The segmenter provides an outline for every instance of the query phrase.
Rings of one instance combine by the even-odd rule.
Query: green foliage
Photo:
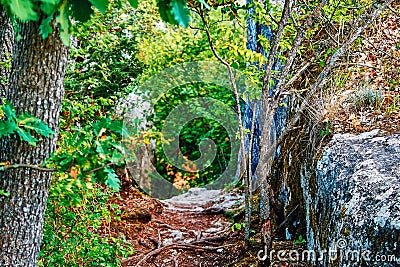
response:
[[[325,127],[324,129],[320,131],[320,136],[323,137],[321,136],[326,136],[332,133],[333,129],[332,131],[332,127],[329,121],[325,122]]]
[[[91,2],[90,2],[87,0],[72,0],[71,3],[71,5],[72,13],[77,20],[83,22],[85,22],[89,20],[94,11],[91,7]]]
[[[128,0],[128,1],[133,8],[138,8],[138,0]]]
[[[155,104],[155,116],[149,119],[153,122],[155,136],[157,149],[156,154],[157,158],[156,167],[159,173],[166,179],[183,187],[188,186],[192,187],[212,183],[225,169],[230,160],[230,145],[232,141],[221,124],[214,120],[202,118],[198,118],[189,122],[184,126],[179,134],[180,149],[188,162],[182,166],[185,171],[174,166],[166,157],[162,148],[162,140],[161,132],[166,118],[173,109],[184,102],[201,97],[210,97],[221,101],[233,109],[237,106],[232,91],[212,84],[199,84],[174,87]],[[142,3],[139,8],[134,29],[138,46],[137,58],[143,67],[143,72],[136,79],[142,81],[155,74],[159,71],[167,67],[184,62],[201,61],[214,61],[215,57],[210,49],[207,36],[204,31],[198,30],[204,27],[199,17],[193,14],[191,24],[193,28],[183,28],[165,24],[161,22],[160,15],[152,11],[150,3]],[[243,11],[236,10],[236,19],[232,21],[228,20],[233,11],[229,11],[224,7],[215,7],[208,11],[206,15],[209,22],[217,51],[224,58],[250,77],[256,84],[260,84],[262,72],[254,67],[247,64],[248,59],[256,61],[265,62],[264,57],[258,53],[252,52],[246,49],[245,40],[245,29],[240,25],[245,25],[245,15]],[[199,172],[194,172],[197,166],[188,166],[189,160],[194,160],[200,158],[199,144],[206,138],[214,141],[216,145],[216,157],[209,167]],[[260,91],[255,92],[246,92],[244,96],[253,99],[259,95]]]
[[[15,112],[15,109],[11,103],[6,102],[0,106],[0,118],[5,117],[5,120],[0,120],[0,137],[7,136],[13,134],[17,134],[21,140],[28,142],[31,146],[36,146],[36,144],[39,140],[34,135],[40,136],[49,137],[55,133],[44,123],[39,119],[26,113],[26,112],[17,116]]]
[[[9,2],[10,8],[19,19],[23,21],[33,20],[35,21],[39,19],[38,15],[34,10],[34,4],[32,1],[28,0],[12,0]]]
[[[186,3],[182,0],[178,1],[174,1],[170,3],[171,7],[171,12],[174,16],[174,18],[177,24],[184,27],[187,27],[190,21],[189,12],[189,11],[186,6]]]
[[[305,243],[306,241],[303,237],[302,235],[299,235],[298,239],[294,241],[293,245],[294,243],[295,245]]]
[[[121,145],[123,121],[113,112],[118,98],[126,96],[132,86],[133,79],[140,71],[135,56],[136,41],[131,36],[134,14],[134,10],[126,5],[122,11],[115,6],[111,6],[113,13],[96,13],[86,22],[77,22],[72,29],[78,44],[71,48],[70,61],[65,80],[66,96],[63,102],[60,121],[60,136],[57,150],[46,163],[49,167],[58,169],[53,178],[53,183],[50,189],[39,266],[121,266],[120,259],[133,254],[132,245],[121,236],[117,238],[104,235],[104,231],[109,225],[114,215],[119,213],[115,206],[108,204],[107,198],[121,188],[116,169],[124,164],[124,151]]]
[[[109,9],[110,0],[85,0],[81,1],[75,0],[43,0],[39,1],[33,0],[9,0],[1,2],[11,14],[16,16],[20,21],[38,21],[41,13],[48,15],[40,21],[40,32],[43,38],[47,38],[52,31],[51,20],[56,13],[56,21],[60,27],[60,38],[65,45],[70,46],[70,41],[69,33],[74,21],[79,21],[84,22],[88,21],[94,12],[92,6],[104,14]],[[160,0],[157,4],[159,8],[159,12],[164,21],[181,26],[187,27],[190,21],[190,12],[187,7],[187,3],[183,0]],[[129,4],[134,8],[138,8],[138,0],[128,0]],[[124,7],[125,1],[120,0],[113,2],[120,7]]]
[[[188,122],[182,129],[179,134],[179,140],[180,148],[185,158],[192,161],[198,159],[201,155],[199,148],[200,143],[205,139],[210,139],[214,141],[216,146],[216,157],[209,167],[194,174],[193,172],[197,166],[190,166],[186,164],[182,166],[186,171],[180,170],[179,168],[172,166],[164,154],[161,143],[165,141],[157,137],[157,158],[159,159],[156,164],[157,170],[168,180],[177,184],[186,185],[191,187],[208,184],[219,177],[224,171],[230,161],[231,150],[230,143],[231,141],[228,134],[222,125],[218,121],[207,118],[197,118]],[[174,108],[185,102],[202,97],[211,97],[221,101],[233,109],[235,106],[234,96],[231,90],[208,84],[194,84],[175,88],[171,90],[160,99],[155,106],[155,115],[152,119],[156,131],[161,132],[167,117]],[[178,182],[180,180],[185,180],[184,184]]]
[[[56,19],[57,22],[60,26],[60,38],[65,45],[70,45],[69,31],[73,20],[79,20],[86,21],[93,12],[91,7],[92,5],[102,12],[106,12],[109,2],[108,0],[90,0],[90,4],[87,0],[80,1],[72,0],[74,1],[61,0],[44,0],[40,1],[30,0],[8,0],[1,3],[14,15],[21,21],[38,21],[42,12],[45,16],[40,23],[40,32],[43,38],[47,38],[50,33],[52,32],[51,21],[54,15],[57,14]]]
[[[48,165],[55,167],[61,172],[68,172],[68,176],[72,179],[79,180],[80,188],[87,189],[93,187],[93,183],[106,184],[115,190],[119,190],[119,182],[115,175],[114,170],[105,166],[109,164],[120,166],[123,162],[123,157],[124,151],[120,144],[122,131],[122,121],[118,120],[111,120],[109,117],[99,120],[94,123],[90,123],[80,128],[72,125],[68,131],[62,131],[59,145],[62,149],[57,150],[50,158],[47,162]]]
[[[10,193],[8,192],[3,191],[5,190],[0,190],[0,196],[4,196],[9,197],[10,195]]]
[[[167,22],[175,25],[179,25],[185,27],[187,27],[190,21],[190,17],[189,16],[190,12],[187,8],[186,4],[187,3],[182,0],[177,0],[173,1],[167,0],[157,0],[157,5],[159,9],[159,13],[162,19]]]
[[[136,58],[137,48],[138,44],[134,37],[134,30],[136,11],[132,8],[127,6],[122,10],[113,5],[111,11],[105,14],[97,14],[90,21],[84,22],[76,23],[72,29],[73,34],[76,39],[76,46],[72,48],[70,57],[71,63],[68,68],[65,80],[65,85],[67,93],[72,101],[80,99],[85,102],[90,101],[91,102],[106,101],[105,99],[111,99],[108,104],[102,106],[109,107],[115,106],[115,99],[122,97],[132,90],[133,81],[142,70],[141,65]]]
[[[242,223],[236,223],[232,224],[231,228],[232,232],[239,231],[245,228],[246,224],[244,222]]]
[[[66,266],[70,267],[77,266],[121,266],[120,259],[123,257],[128,257],[134,253],[132,245],[122,237],[116,238],[101,234],[100,228],[108,227],[113,215],[119,212],[111,205],[106,203],[110,193],[102,188],[97,186],[91,189],[81,190],[75,190],[79,187],[71,183],[71,181],[63,174],[55,176],[50,192],[45,218],[44,233],[39,260],[39,266]],[[71,199],[80,199],[72,204]],[[59,194],[61,190],[64,194]]]
[[[108,0],[89,0],[92,4],[94,6],[99,10],[104,13],[105,12],[107,11],[107,7],[108,7],[110,1]]]

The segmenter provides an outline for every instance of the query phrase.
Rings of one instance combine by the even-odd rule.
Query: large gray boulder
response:
[[[375,130],[358,136],[347,134],[335,135],[323,151],[321,159],[317,163],[315,176],[303,176],[303,185],[306,210],[308,250],[319,253],[324,252],[323,261],[316,261],[315,266],[400,266],[400,135],[380,136],[379,131]],[[331,256],[327,255],[331,249]]]

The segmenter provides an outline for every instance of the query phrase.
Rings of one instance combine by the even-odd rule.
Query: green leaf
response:
[[[176,25],[177,23],[177,22],[174,18],[170,10],[170,2],[167,0],[157,0],[157,5],[159,12],[160,15],[163,21]]]
[[[42,3],[50,4],[55,6],[56,5],[60,3],[60,0],[41,0]]]
[[[40,27],[39,26],[40,34],[41,34],[43,39],[46,39],[50,33],[51,34],[53,31],[52,26],[50,24],[51,20],[53,16],[53,14],[52,14],[46,18],[42,20]]]
[[[120,182],[117,175],[116,175],[114,170],[111,168],[106,166],[105,171],[106,172],[108,177],[105,183],[106,183],[107,186],[112,189],[118,191],[120,190]]]
[[[56,18],[57,23],[61,24],[60,25],[60,38],[64,45],[68,46],[70,45],[69,28],[69,24],[70,26],[67,10],[67,1],[65,1],[60,5],[59,10],[59,14]]]
[[[89,0],[93,5],[94,6],[103,13],[105,13],[107,10],[109,4],[109,0]]]
[[[42,122],[32,125],[25,125],[24,128],[35,131],[37,133],[40,135],[47,137],[49,137],[54,134],[55,134],[55,132],[45,124]]]
[[[56,10],[55,5],[48,3],[44,3],[42,2],[40,6],[41,11],[42,10],[44,14],[48,15],[53,14]]]
[[[178,23],[180,25],[184,27],[187,27],[190,21],[189,12],[189,11],[186,6],[182,1],[175,1],[171,2],[171,4],[172,7],[171,12],[174,16],[174,18]]]
[[[70,46],[70,36],[68,32],[63,31],[61,32],[60,33],[60,38],[62,42],[65,46]]]
[[[29,130],[33,130],[34,131],[40,135],[47,137],[56,133],[44,123],[44,122],[37,118],[32,116],[27,113],[25,113],[17,117],[17,122],[19,126]]]
[[[32,1],[28,0],[10,0],[10,8],[13,14],[15,14],[19,20],[24,21],[28,21],[30,20],[37,21],[39,18],[38,14],[34,11]]]
[[[25,141],[29,143],[30,145],[35,146],[38,140],[34,137],[28,132],[27,132],[20,128],[17,128],[16,130],[20,138]]]
[[[56,8],[57,6],[60,2],[60,0],[41,0],[40,8],[46,15],[55,14],[53,13],[57,10]]]
[[[11,120],[5,120],[7,121],[0,122],[0,139],[3,136],[7,136],[13,133],[17,128],[17,126],[15,122]]]
[[[138,0],[128,0],[128,1],[132,7],[137,8],[138,8]]]
[[[5,192],[4,190],[0,190],[0,196],[4,196],[9,197],[10,196],[10,192]]]
[[[15,120],[16,118],[16,116],[13,105],[11,103],[7,102],[6,103],[6,104],[2,106],[2,109],[6,117],[11,120]]]
[[[89,20],[94,11],[91,4],[88,0],[72,0],[71,3],[71,7],[74,18],[82,22],[85,22]]]

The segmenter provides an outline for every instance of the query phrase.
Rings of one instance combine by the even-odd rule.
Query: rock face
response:
[[[324,253],[324,260],[316,262],[315,266],[399,266],[400,262],[400,143],[400,135],[378,136],[380,131],[373,131],[356,136],[348,134],[335,135],[323,152],[322,158],[317,162],[315,176],[305,174],[302,178],[306,210],[308,249],[318,253],[324,250],[333,250],[329,261],[328,253]],[[334,254],[335,249],[339,254]]]

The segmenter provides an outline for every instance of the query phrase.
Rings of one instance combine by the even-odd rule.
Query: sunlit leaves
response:
[[[0,196],[4,196],[9,197],[10,196],[10,192],[5,192],[4,190],[0,190]]]
[[[47,162],[61,172],[65,173],[77,180],[83,185],[88,181],[95,182],[99,184],[105,184],[114,190],[119,190],[119,183],[118,178],[111,166],[112,165],[120,166],[123,162],[124,157],[120,142],[121,143],[122,121],[118,120],[113,120],[108,117],[99,120],[94,123],[89,123],[83,127],[79,128],[71,126],[69,132],[61,132],[61,140],[59,144],[62,149],[57,150]]]

